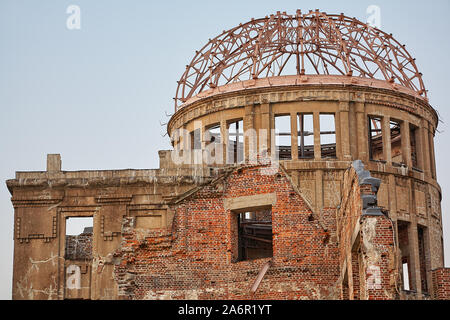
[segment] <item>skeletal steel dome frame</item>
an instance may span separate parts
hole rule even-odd
[[[260,19],[255,19],[224,32],[207,43],[195,56],[186,69],[178,83],[175,100],[175,112],[190,98],[208,89],[240,81],[286,75],[320,74],[325,75],[340,75],[385,80],[391,83],[397,83],[416,92],[425,98],[427,94],[422,79],[422,74],[418,71],[415,61],[402,44],[395,40],[393,36],[360,21],[343,15],[332,15],[316,10],[303,15],[299,9],[295,15],[289,15],[284,12]]]

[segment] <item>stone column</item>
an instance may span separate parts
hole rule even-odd
[[[290,115],[291,129],[291,154],[292,160],[297,160],[298,158],[298,116],[296,112],[292,112]]]
[[[223,156],[223,164],[227,164],[228,162],[228,139],[229,141],[228,132],[228,125],[226,121],[227,120],[221,119],[220,124],[221,139]]]
[[[349,120],[349,101],[339,101],[339,122],[336,128],[336,133],[339,127],[340,139],[336,139],[336,143],[340,145],[339,151],[340,150],[341,157],[338,156],[339,160],[350,161],[352,160],[350,149],[350,143]]]
[[[430,156],[430,149],[428,135],[428,123],[426,120],[422,120],[422,123],[419,129],[418,129],[420,133],[420,139],[422,146],[422,156],[423,156],[422,160],[423,165],[422,170],[423,170],[426,177],[431,177]]]
[[[259,152],[262,152],[262,150],[267,150],[267,156],[271,155],[270,154],[270,147],[271,137],[270,130],[271,126],[270,115],[270,104],[268,103],[264,103],[266,104],[261,104],[260,108],[261,112],[261,131],[258,133],[262,136],[260,136],[260,148]]]
[[[429,128],[428,137],[429,135],[429,139],[430,157],[431,155],[430,162],[430,166],[432,174],[432,175],[436,181],[437,179],[436,169],[435,158],[434,137],[434,129],[430,124]]]
[[[244,158],[247,162],[250,158],[250,147],[252,148],[251,153],[255,153],[257,149],[257,145],[256,138],[252,133],[254,129],[254,105],[248,105],[244,107],[245,113],[243,121],[243,130],[244,154]],[[253,154],[251,159],[255,158],[256,159]]]
[[[410,127],[409,122],[405,121],[403,121],[400,126],[401,128],[401,139],[402,157],[403,163],[405,163],[409,170],[410,169],[412,168],[411,147],[410,136]]]
[[[391,140],[390,119],[390,117],[386,116],[382,118],[382,132],[383,152],[383,156],[388,166],[392,166],[392,159]]]
[[[322,159],[321,152],[320,130],[320,116],[319,112],[314,112],[313,115],[314,136],[314,156],[315,160],[320,160]]]
[[[357,134],[358,156],[359,160],[361,160],[365,163],[367,163],[369,159],[368,154],[368,142],[367,123],[367,119],[365,113],[364,106],[364,102],[355,102],[355,107],[357,127],[356,136]]]

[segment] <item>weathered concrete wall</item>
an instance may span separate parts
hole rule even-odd
[[[12,199],[15,209],[15,232],[13,286],[13,299],[56,299],[73,298],[96,299],[117,299],[117,283],[113,281],[114,261],[112,254],[121,244],[121,231],[123,217],[136,217],[144,228],[165,227],[172,214],[167,209],[167,200],[187,191],[198,184],[212,179],[214,172],[208,169],[168,169],[159,170],[88,171],[68,172],[53,170],[43,172],[17,173],[16,179],[7,181],[13,195]],[[93,227],[91,257],[84,256],[80,261],[79,256],[66,255],[66,247],[70,251],[73,242],[71,237],[66,237],[66,219],[71,217],[93,217]]]

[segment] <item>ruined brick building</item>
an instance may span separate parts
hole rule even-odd
[[[280,13],[242,24],[210,40],[195,56],[178,83],[174,112],[166,128],[174,150],[159,152],[160,169],[147,170],[62,171],[60,155],[48,155],[46,172],[16,172],[16,178],[7,181],[14,209],[14,254],[13,299],[450,299],[450,269],[444,268],[441,193],[437,178],[433,140],[438,123],[437,113],[429,103],[421,75],[407,49],[390,35],[352,18],[313,11],[292,15]],[[92,226],[79,235],[66,234],[66,222],[76,217],[92,217]]]

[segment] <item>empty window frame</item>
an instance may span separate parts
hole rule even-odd
[[[220,124],[216,124],[209,127],[205,130],[205,141],[206,145],[208,145],[212,143],[221,143],[221,137]]]
[[[221,137],[221,133],[220,124],[215,124],[205,129],[204,138],[205,144],[205,148],[209,151],[211,156],[214,157],[216,156],[216,150],[218,146],[221,142],[222,141]]]
[[[397,227],[399,248],[401,253],[402,269],[402,274],[403,290],[414,290],[411,287],[412,282],[411,281],[411,262],[410,257],[411,249],[410,251],[409,232],[410,224],[407,222],[398,220],[397,223]]]
[[[427,264],[426,243],[426,227],[423,227],[418,225],[417,227],[418,235],[419,257],[420,273],[422,292],[427,293],[428,293],[427,271]]]
[[[196,129],[190,133],[191,145],[190,144],[191,149],[196,150],[200,150],[202,149],[201,142],[201,131],[200,129]]]
[[[71,217],[66,219],[66,233],[65,240],[66,238],[65,251],[65,259],[70,260],[88,260],[92,259],[92,252],[93,230],[93,217]]]
[[[408,263],[407,259],[403,259],[402,261],[402,265],[403,283],[403,290],[409,291],[410,290],[409,275],[409,270]]]
[[[371,115],[368,119],[369,146],[369,152],[370,160],[376,160],[374,161],[384,160],[383,149],[382,125],[382,120],[378,117],[371,117]]]
[[[291,120],[290,115],[281,115],[279,116],[275,116],[275,138],[276,150],[278,159],[283,160],[292,160],[291,151]]]
[[[412,167],[415,168],[419,168],[418,156],[417,149],[417,143],[418,137],[417,137],[419,130],[418,132],[418,127],[415,126],[410,124],[410,147],[411,155]]]
[[[236,214],[238,234],[237,244],[238,246],[238,261],[242,261],[259,259],[271,257],[273,256],[272,236],[272,214],[271,209],[266,209],[254,211],[244,212]]]
[[[394,166],[395,165],[399,165],[403,163],[402,146],[402,140],[401,125],[400,121],[391,120],[390,123],[391,146],[391,160]]]
[[[227,163],[231,164],[234,163],[239,163],[243,162],[244,158],[244,140],[243,123],[243,119],[229,123],[228,128],[228,152]]]
[[[297,121],[298,119],[298,155],[299,159],[310,159],[314,158],[314,133],[313,118],[313,114],[298,114]]]
[[[336,139],[335,118],[335,114],[320,114],[320,133],[321,155],[322,158],[336,158],[337,155],[336,150]]]

